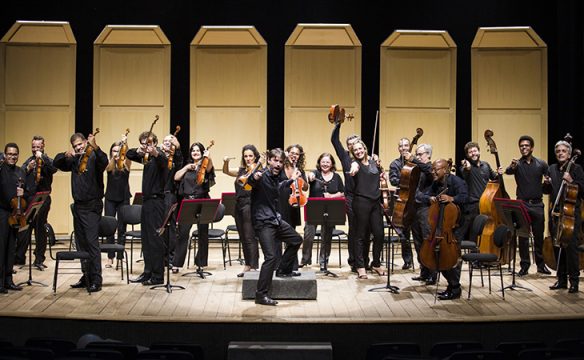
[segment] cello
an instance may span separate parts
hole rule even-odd
[[[196,184],[200,185],[204,183],[205,178],[205,174],[209,163],[209,159],[208,156],[203,156],[201,162],[197,171],[196,182]],[[209,146],[208,144],[207,150],[209,150],[214,144],[214,140],[211,140]]]
[[[503,264],[507,264],[511,256],[509,246],[501,248],[497,247],[494,242],[494,232],[497,227],[503,223],[502,219],[495,206],[494,198],[504,198],[509,199],[509,195],[505,189],[503,175],[498,173],[498,180],[489,180],[479,200],[479,213],[486,215],[488,219],[486,223],[481,236],[480,247],[479,249],[481,253],[487,253],[496,254],[501,260]],[[490,152],[495,155],[496,167],[498,170],[501,166],[497,147],[492,137],[494,134],[490,128],[484,131],[484,137],[487,142],[487,145]],[[504,251],[502,255],[500,251]]]
[[[79,168],[79,173],[83,173],[86,172],[87,168],[87,163],[88,161],[90,156],[94,150],[93,146],[90,145],[92,144],[87,143],[87,147],[86,145],[85,151],[80,160]],[[98,134],[100,131],[99,127],[98,129],[97,127],[95,131],[93,134],[94,136]]]
[[[416,212],[415,211],[415,193],[419,182],[420,174],[420,169],[416,164],[408,160],[407,159],[400,173],[399,193],[399,197],[395,202],[392,217],[394,225],[402,228],[409,227],[414,220]],[[416,128],[416,134],[410,143],[410,153],[412,145],[416,145],[419,139],[423,134],[423,128]]]

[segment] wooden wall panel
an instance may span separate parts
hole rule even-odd
[[[19,165],[31,154],[31,140],[34,135],[43,135],[46,145],[45,151],[51,157],[70,148],[69,137],[75,130],[75,87],[76,65],[76,43],[70,25],[65,22],[39,22],[17,21],[0,41],[0,137],[3,146],[6,142],[16,142],[20,148]],[[69,233],[73,227],[68,205],[72,202],[70,191],[70,173],[57,172],[54,177],[52,197],[53,203],[49,217],[49,221],[57,233],[62,234]]]
[[[384,164],[388,164],[398,156],[397,146],[399,139],[403,137],[412,138],[416,133],[416,128],[421,127],[425,133],[418,143],[427,143],[433,146],[433,160],[440,158],[452,158],[455,154],[456,132],[456,46],[446,31],[397,30],[387,38],[381,46],[380,95],[380,121],[379,154]]]

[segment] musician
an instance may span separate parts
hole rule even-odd
[[[419,182],[415,191],[415,199],[416,213],[415,218],[411,228],[414,245],[417,255],[418,262],[420,266],[420,275],[413,277],[412,280],[424,282],[427,285],[434,285],[436,282],[436,273],[425,266],[420,261],[420,250],[423,242],[430,232],[428,221],[428,217],[429,203],[423,203],[420,199],[421,193],[427,189],[433,182],[431,157],[433,149],[431,145],[427,144],[420,144],[416,149],[415,158],[409,151],[404,154],[404,158],[411,161],[419,167],[420,171],[420,177]]]
[[[215,185],[215,174],[213,164],[208,151],[201,143],[195,142],[190,146],[189,153],[189,158],[186,165],[175,173],[174,181],[180,181],[178,190],[178,194],[181,199],[210,199],[209,191],[211,187]],[[200,270],[208,264],[208,251],[209,239],[208,234],[209,224],[198,224],[197,251],[195,258],[195,263]],[[183,266],[188,248],[188,241],[192,224],[180,224],[178,231],[178,239],[173,266],[180,268]],[[204,176],[202,184],[197,184],[197,175],[202,162],[205,157],[209,160]]]
[[[302,173],[301,177],[304,181],[301,191],[308,191],[308,184],[304,168],[305,170],[306,157],[303,148],[300,144],[295,144],[287,147],[285,151],[286,157],[284,164],[283,174],[289,179],[291,178],[296,169]],[[301,223],[300,207],[293,207],[289,205],[288,199],[292,193],[292,189],[289,187],[287,188],[283,188],[280,197],[280,213],[285,221],[290,225],[294,227],[299,226]]]
[[[555,143],[555,153],[558,163],[550,166],[549,170],[550,174],[544,177],[543,192],[551,195],[549,199],[555,199],[559,196],[563,196],[559,193],[563,180],[568,184],[573,184],[577,186],[578,190],[575,207],[574,216],[575,220],[573,234],[566,248],[554,248],[556,251],[556,257],[559,261],[557,267],[557,280],[555,284],[550,286],[550,290],[567,289],[568,279],[570,283],[568,293],[577,293],[579,290],[579,261],[578,246],[579,242],[578,235],[582,220],[580,216],[581,199],[584,195],[584,171],[580,165],[576,163],[572,164],[569,172],[565,171],[572,154],[572,146],[567,142],[562,140]],[[549,221],[550,233],[555,236],[557,223],[554,221]],[[550,207],[550,215],[562,209],[552,209],[553,203]],[[559,206],[564,206],[560,201]],[[554,220],[554,215],[549,217]]]
[[[37,135],[32,138],[31,144],[32,156],[25,160],[21,168],[26,172],[25,187],[30,195],[26,200],[29,205],[33,195],[37,192],[52,191],[53,174],[58,171],[53,165],[53,159],[48,156],[44,153],[45,141],[43,137]],[[15,264],[24,264],[26,259],[26,251],[30,243],[33,229],[34,230],[36,247],[34,252],[35,258],[33,266],[42,271],[48,266],[44,265],[47,242],[47,233],[45,227],[48,221],[48,214],[50,210],[51,202],[51,198],[49,195],[37,213],[33,224],[25,231],[19,232],[16,253]],[[40,162],[40,176],[37,180],[39,173],[37,167]]]
[[[238,180],[238,178],[247,174],[252,170],[260,160],[260,155],[257,149],[254,145],[249,144],[242,147],[242,154],[239,168],[237,172],[229,171],[229,157],[224,157],[223,172],[230,176],[236,177],[235,184],[236,200],[234,216],[239,237],[242,244],[245,264],[242,272],[236,276],[243,277],[245,272],[258,270],[259,266],[259,248],[252,222],[251,209],[251,190],[245,190]]]
[[[130,282],[141,283],[146,286],[162,284],[164,273],[164,248],[162,240],[157,231],[163,224],[165,207],[164,200],[164,192],[167,181],[167,158],[163,151],[158,146],[158,137],[150,131],[144,131],[139,136],[140,147],[127,150],[126,157],[132,161],[144,164],[142,179],[142,185],[143,201],[141,215],[141,238],[144,261],[144,272]],[[148,161],[144,160],[148,153]]]
[[[425,204],[429,206],[437,202],[446,203],[455,203],[461,210],[467,201],[468,193],[466,183],[462,179],[455,175],[450,174],[451,167],[449,161],[444,159],[440,159],[433,162],[432,167],[432,184],[422,192],[418,193],[420,203]],[[450,300],[459,298],[461,296],[460,275],[461,267],[459,262],[453,269],[441,271],[442,274],[447,281],[448,285],[445,291],[438,293],[438,299],[443,300]],[[459,241],[462,239],[459,226],[454,232],[455,238]],[[441,194],[440,194],[446,186],[447,191]]]
[[[474,142],[469,142],[464,146],[465,159],[461,161],[461,165],[459,171],[468,188],[468,200],[465,207],[462,223],[459,230],[464,240],[468,238],[468,232],[474,220],[480,214],[479,205],[479,201],[489,181],[498,179],[498,175],[503,173],[502,167],[494,171],[489,164],[489,163],[480,159],[480,147],[478,143]]]
[[[19,291],[23,288],[16,285],[13,280],[12,275],[12,271],[14,260],[18,228],[10,226],[9,219],[13,212],[11,205],[11,200],[16,197],[27,197],[28,193],[25,193],[25,183],[21,184],[20,179],[24,180],[26,174],[20,167],[16,166],[19,156],[19,148],[17,144],[13,143],[9,143],[5,145],[4,151],[5,157],[0,163],[0,273],[0,293],[7,293],[7,290],[14,290]],[[22,213],[26,210],[22,208]]]
[[[172,163],[170,168],[167,167],[167,179],[164,191],[165,214],[170,209],[173,204],[177,203],[178,182],[174,178],[177,170],[183,168],[183,156],[178,139],[172,133],[164,137],[161,148],[168,160],[170,159],[173,145],[174,147],[174,152],[172,155]],[[164,232],[163,236],[169,248],[170,259],[166,259],[172,267],[172,273],[179,273],[179,267],[175,266],[173,261],[178,241],[178,233],[175,226],[168,226],[168,230]],[[170,219],[170,224],[176,224],[176,212],[173,212]]]
[[[367,246],[369,234],[368,229],[373,236],[373,259],[371,265],[371,270],[382,276],[387,274],[381,267],[380,257],[382,252],[384,235],[382,212],[380,200],[381,196],[380,187],[380,177],[386,177],[385,172],[380,172],[376,162],[372,157],[368,156],[366,146],[360,139],[353,144],[352,153],[354,160],[351,165],[350,175],[353,176],[354,185],[353,212],[355,217],[356,235],[355,267],[357,267],[358,279],[367,279],[364,256],[364,249]]]
[[[53,163],[55,167],[62,171],[71,172],[71,182],[72,196],[74,201],[73,208],[73,214],[75,238],[79,250],[88,252],[90,257],[84,269],[84,274],[80,280],[70,287],[75,288],[82,288],[86,286],[86,279],[89,284],[88,292],[96,292],[101,290],[102,280],[101,254],[99,245],[98,230],[103,207],[104,188],[103,173],[108,163],[108,157],[96,143],[94,135],[90,134],[87,139],[80,133],[74,133],[70,139],[72,149],[56,155]],[[86,171],[80,171],[80,167],[86,160]],[[94,150],[87,156],[89,145]]]
[[[254,228],[259,239],[264,257],[264,262],[261,267],[256,291],[255,304],[276,306],[277,302],[268,296],[271,286],[273,273],[276,268],[276,276],[283,277],[301,276],[299,272],[293,271],[293,264],[302,241],[302,237],[282,217],[279,211],[278,201],[282,188],[289,187],[293,181],[301,176],[300,170],[294,171],[289,179],[284,179],[281,175],[285,158],[284,152],[278,148],[271,150],[267,156],[268,167],[263,171],[256,171],[249,181],[252,186],[251,201],[251,211]],[[286,250],[281,254],[281,242],[286,243]]]
[[[107,180],[107,185],[105,193],[105,208],[104,210],[105,216],[119,217],[121,207],[130,203],[131,194],[129,184],[129,178],[131,166],[131,161],[126,157],[122,164],[122,168],[118,168],[118,162],[120,158],[120,150],[123,143],[127,140],[124,134],[121,142],[115,142],[110,146],[109,157],[109,162],[106,168]],[[125,241],[126,225],[122,221],[118,221],[117,236],[117,243],[121,245],[125,245]],[[108,260],[105,266],[107,268],[112,268],[115,252],[112,251],[108,253]],[[114,244],[114,235],[106,239],[108,244]],[[119,261],[123,258],[123,252],[119,252],[117,255]]]
[[[314,197],[335,198],[342,197],[344,193],[344,187],[341,178],[336,172],[336,163],[334,157],[328,153],[322,153],[317,160],[316,166],[316,170],[308,173],[307,177],[310,184],[310,189],[309,196]],[[326,270],[331,250],[332,234],[335,226],[321,226],[321,239],[322,247],[319,259],[320,271]],[[302,248],[302,264],[311,264],[312,249],[314,238],[316,231],[316,226],[311,224],[305,223],[304,232],[304,238]]]
[[[513,159],[511,163],[504,172],[507,174],[513,174],[517,185],[517,199],[522,200],[526,207],[531,220],[531,228],[534,238],[534,255],[538,273],[547,274],[551,274],[550,270],[545,266],[543,255],[544,211],[544,205],[542,201],[542,183],[543,177],[549,174],[549,168],[546,162],[533,156],[534,141],[532,136],[524,135],[519,138],[518,144],[521,155],[521,159]],[[529,253],[529,243],[527,237],[519,237],[520,270],[517,276],[523,276],[528,274],[528,270],[531,264]]]
[[[340,142],[340,132],[341,122],[336,122],[331,135],[331,142],[340,161],[344,177],[346,209],[347,209],[348,229],[348,263],[351,267],[352,272],[356,272],[355,263],[355,252],[356,244],[355,233],[354,216],[352,208],[353,194],[354,185],[352,176],[349,175],[352,161],[351,154],[352,147],[355,142],[361,138],[355,134],[349,135],[346,139],[346,143],[347,151]],[[368,254],[368,253],[364,255],[364,259],[368,259]],[[368,260],[364,263],[368,265]]]
[[[391,162],[389,168],[389,181],[392,186],[399,187],[400,183],[401,171],[404,166],[407,159],[412,159],[416,158],[410,153],[411,149],[409,138],[401,138],[398,143],[398,150],[401,156]],[[411,268],[413,263],[413,257],[411,245],[409,242],[411,225],[402,229],[400,233],[399,232],[402,251],[402,258],[404,262],[402,269],[406,270]]]

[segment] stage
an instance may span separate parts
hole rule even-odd
[[[415,341],[426,350],[432,343],[453,339],[479,340],[488,348],[504,341],[528,339],[543,340],[551,346],[556,339],[579,336],[569,331],[584,324],[584,293],[568,294],[566,290],[552,291],[547,288],[555,282],[554,276],[535,275],[535,265],[529,275],[517,279],[517,283],[532,290],[509,290],[501,297],[499,276],[492,276],[492,294],[488,290],[488,278],[485,270],[485,287],[480,287],[480,276],[473,277],[472,298],[468,300],[468,267],[464,265],[461,280],[463,288],[463,298],[451,301],[434,301],[435,286],[423,286],[411,279],[416,273],[411,270],[401,270],[401,257],[396,255],[395,270],[391,277],[391,284],[400,288],[399,295],[383,290],[372,292],[368,290],[386,285],[387,277],[369,273],[369,280],[359,280],[344,261],[339,269],[337,248],[333,246],[329,270],[338,274],[338,278],[320,275],[316,265],[300,270],[317,272],[318,300],[283,300],[275,307],[255,305],[253,300],[242,300],[242,279],[236,276],[243,267],[235,260],[238,256],[236,243],[232,243],[232,264],[223,269],[220,243],[210,245],[209,267],[205,269],[214,274],[203,279],[197,276],[181,276],[195,269],[184,269],[178,274],[171,274],[171,283],[187,288],[168,293],[163,289],[152,290],[140,284],[126,284],[114,268],[103,268],[103,291],[89,295],[84,289],[71,289],[70,285],[78,280],[80,274],[67,274],[61,269],[55,296],[51,287],[55,262],[48,257],[46,271],[33,270],[33,280],[43,282],[47,287],[24,285],[23,291],[0,295],[0,314],[3,324],[0,336],[19,344],[31,336],[57,336],[73,340],[85,333],[94,333],[106,338],[112,338],[147,346],[156,341],[177,341],[203,344],[208,359],[223,358],[229,341],[331,341],[336,358],[355,357],[363,358],[368,345],[376,342],[399,341]],[[19,270],[14,277],[16,283],[28,280],[28,267]],[[143,264],[135,262],[132,278],[140,274]],[[511,274],[504,276],[504,286],[511,285]],[[134,246],[134,261],[140,257],[139,247]],[[53,252],[64,249],[66,241],[53,248]],[[442,279],[438,290],[443,290],[447,283]],[[344,260],[347,249],[342,248]],[[72,265],[63,263],[60,268]]]

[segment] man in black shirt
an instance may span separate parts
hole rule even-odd
[[[87,139],[80,133],[74,133],[70,139],[72,149],[66,152],[57,154],[52,165],[62,171],[71,172],[71,185],[74,202],[73,207],[73,213],[75,240],[79,250],[89,252],[90,258],[84,268],[84,275],[78,282],[70,287],[81,288],[85,287],[87,278],[89,285],[88,292],[96,292],[101,290],[102,280],[101,254],[99,244],[98,233],[99,223],[103,208],[104,187],[103,174],[108,163],[108,157],[95,142],[95,138],[91,133]]]
[[[302,237],[295,231],[293,227],[284,221],[278,210],[278,200],[281,189],[290,186],[292,182],[302,175],[298,169],[291,175],[290,179],[285,179],[281,173],[285,156],[280,148],[271,150],[268,154],[268,168],[264,171],[254,173],[249,182],[252,187],[251,204],[252,221],[264,255],[264,262],[261,267],[256,294],[255,303],[263,305],[276,305],[278,302],[269,297],[273,273],[277,264],[279,263],[275,276],[282,277],[298,276],[301,274],[292,270],[294,261],[297,256],[298,249],[302,243]],[[279,247],[282,242],[286,244],[286,248],[282,256]]]
[[[22,167],[26,174],[26,187],[31,196],[26,199],[29,204],[31,199],[35,192],[50,192],[52,188],[53,174],[57,172],[57,168],[53,166],[53,160],[44,153],[45,141],[42,136],[34,136],[31,143],[32,156],[25,160]],[[49,210],[51,205],[51,197],[48,196],[36,215],[34,223],[25,231],[19,232],[16,253],[15,264],[24,264],[26,258],[25,254],[31,240],[33,230],[34,230],[36,247],[34,252],[35,258],[33,265],[39,270],[43,271],[47,267],[44,263],[47,243],[47,233],[45,227],[47,223]]]
[[[144,164],[142,182],[143,203],[141,214],[141,238],[144,261],[144,272],[131,282],[140,282],[145,286],[162,284],[164,273],[164,249],[162,241],[157,231],[162,225],[165,210],[164,193],[168,180],[168,169],[167,158],[163,151],[157,147],[157,136],[153,133],[146,131],[139,135],[140,148],[128,149],[126,156],[132,161]]]
[[[0,293],[5,293],[9,290],[22,290],[22,288],[14,284],[12,277],[12,270],[14,261],[16,242],[18,227],[10,225],[9,220],[13,210],[11,206],[11,199],[18,197],[25,198],[27,195],[24,190],[24,179],[25,175],[21,168],[16,166],[19,155],[19,149],[17,144],[13,143],[7,143],[4,149],[5,157],[0,163],[0,273]],[[22,208],[22,213],[26,210]]]
[[[534,255],[538,273],[547,274],[551,274],[550,270],[545,266],[543,255],[544,213],[544,205],[542,201],[542,183],[543,177],[549,174],[548,164],[544,161],[533,156],[534,141],[532,137],[527,135],[520,136],[518,143],[521,155],[521,159],[513,159],[511,163],[507,168],[505,173],[514,175],[517,185],[516,195],[518,199],[523,201],[526,207],[531,220],[531,228],[534,239]],[[518,237],[521,270],[517,273],[520,277],[526,275],[531,264],[529,253],[529,245],[528,238],[524,237]]]

